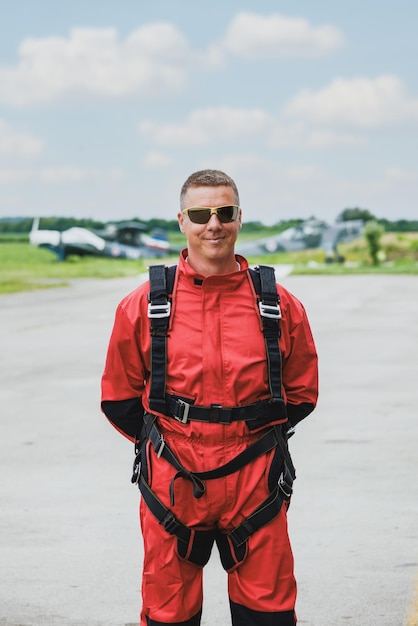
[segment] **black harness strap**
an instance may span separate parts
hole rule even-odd
[[[266,348],[271,399],[240,407],[224,407],[217,405],[206,407],[192,405],[183,398],[166,394],[167,339],[176,266],[166,267],[160,265],[150,267],[150,288],[148,312],[151,330],[151,342],[150,409],[170,416],[184,423],[193,420],[226,424],[238,420],[245,420],[250,431],[280,419],[285,420],[287,416],[282,391],[282,367],[279,343],[281,314],[273,267],[263,266],[249,270],[257,296]],[[183,466],[166,443],[156,424],[156,416],[145,413],[142,441],[149,439],[158,457],[162,457],[177,470],[170,487],[170,503],[174,505],[174,482],[179,476],[191,481],[194,496],[198,498],[202,496],[206,488],[203,481],[223,477],[237,471],[258,457],[277,447],[280,449],[283,469],[276,485],[265,500],[246,518],[228,534],[220,533],[217,529],[197,530],[189,528],[174,515],[161,501],[152,490],[143,471],[139,472],[139,450],[135,461],[133,482],[137,482],[144,501],[166,531],[177,537],[179,554],[200,565],[207,562],[213,540],[217,542],[225,569],[232,568],[245,558],[248,538],[277,515],[284,501],[290,500],[295,475],[293,465],[279,425],[271,427],[255,442],[229,462],[215,469],[203,472],[192,472]]]
[[[172,481],[170,489],[170,497],[171,505],[174,505],[174,482],[177,478],[182,477],[188,480],[192,483],[194,497],[199,498],[205,493],[206,489],[203,481],[213,479],[221,478],[237,471],[244,467],[252,461],[273,449],[278,445],[282,444],[282,434],[275,428],[271,428],[264,433],[258,439],[230,461],[225,464],[213,469],[202,472],[194,472],[184,467],[177,458],[165,441],[156,424],[156,416],[146,413],[144,415],[144,432],[145,438],[150,440],[154,448],[157,457],[162,457],[175,468],[177,472]]]
[[[165,413],[166,409],[165,395],[166,381],[167,343],[167,337],[171,307],[171,299],[168,294],[172,293],[172,285],[167,285],[167,278],[168,268],[162,265],[149,266],[150,291],[149,295],[148,314],[150,320],[151,342],[151,355],[150,394],[149,403],[152,410]],[[174,277],[176,267],[171,270],[170,276]]]
[[[280,333],[279,322],[281,318],[280,298],[277,292],[274,268],[262,265],[249,271],[258,299],[258,305],[262,321],[268,364],[269,385],[271,394],[271,399],[240,407],[224,407],[217,405],[206,407],[192,405],[184,399],[166,393],[167,336],[171,309],[171,299],[175,278],[176,266],[155,265],[149,268],[150,287],[148,311],[151,330],[151,367],[149,409],[171,416],[184,423],[190,420],[228,424],[232,421],[245,420],[248,424],[250,431],[278,419],[287,419],[286,409],[282,394],[282,367],[279,343]]]
[[[229,424],[233,421],[246,421],[251,431],[252,422],[254,421],[256,429],[258,421],[264,418],[265,423],[271,422],[285,416],[277,413],[277,406],[269,400],[260,401],[252,404],[236,407],[223,407],[219,405],[203,406],[195,406],[176,396],[166,394],[167,411],[170,416],[183,423],[187,423],[189,420],[214,423]]]
[[[279,322],[282,316],[280,306],[280,297],[277,291],[274,268],[260,264],[257,268],[249,270],[252,278],[255,289],[259,299],[259,308],[262,321],[268,361],[269,380],[271,396],[271,402],[281,404],[283,404],[282,387],[282,366],[279,342],[281,332]]]
[[[214,529],[209,529],[205,531],[197,531],[188,527],[174,515],[172,511],[164,505],[152,490],[142,472],[138,477],[138,485],[145,502],[150,510],[167,532],[177,537],[179,554],[198,565],[202,566],[208,561],[211,544],[215,538],[220,552],[222,565],[227,571],[245,558],[249,537],[276,517],[285,501],[289,501],[292,493],[292,485],[294,477],[294,468],[285,444],[278,427],[274,427],[268,432],[275,431],[275,445],[278,445],[283,455],[283,471],[276,486],[263,502],[255,509],[236,527],[230,532],[226,534]],[[203,472],[195,475],[209,479],[223,476],[230,472],[234,460],[230,463],[225,465],[212,472]],[[168,450],[165,444],[163,449]]]

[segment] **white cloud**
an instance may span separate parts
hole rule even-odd
[[[25,168],[0,168],[0,185],[10,185],[25,182],[29,180],[33,177],[33,170]]]
[[[314,165],[309,164],[295,165],[286,165],[279,161],[253,153],[245,153],[232,154],[223,158],[221,164],[228,171],[233,171],[239,173],[245,180],[258,179],[260,175],[266,175],[280,181],[295,182],[299,183],[317,181],[322,181],[326,178],[327,174],[324,169]]]
[[[371,128],[410,121],[418,121],[418,98],[411,98],[401,80],[395,76],[386,75],[373,79],[364,78],[346,79],[339,78],[320,91],[304,90],[289,101],[282,111],[285,118],[296,119],[311,124],[319,124],[327,127],[337,125],[345,125],[366,128]]]
[[[37,178],[42,182],[52,184],[64,182],[78,183],[88,179],[96,179],[100,177],[100,172],[96,169],[89,169],[73,166],[66,166],[62,167],[55,167],[43,168],[36,173]]]
[[[276,14],[265,16],[244,12],[237,15],[230,25],[222,46],[233,55],[248,59],[306,58],[322,56],[340,47],[344,41],[344,37],[341,31],[334,26],[328,25],[313,27],[307,20],[300,18],[291,18]]]
[[[68,38],[58,37],[24,40],[19,49],[20,60],[16,66],[0,66],[0,101],[19,106],[46,103],[69,95],[82,94],[116,97],[132,94],[146,94],[151,88],[157,93],[180,90],[186,81],[186,70],[190,53],[188,43],[173,25],[161,23],[155,23],[140,28],[130,34],[124,41],[119,41],[116,29],[97,29],[73,28]]]
[[[172,158],[167,155],[160,152],[152,151],[145,155],[143,161],[143,165],[148,168],[163,168],[171,165],[173,161],[172,162]]]
[[[29,182],[39,182],[44,184],[53,185],[63,183],[73,183],[77,184],[86,181],[90,181],[103,183],[110,182],[116,182],[120,180],[123,174],[120,170],[112,169],[109,171],[104,171],[97,168],[83,168],[75,166],[62,166],[60,167],[22,168],[17,167],[13,168],[0,168],[0,184],[4,185],[11,184]]]
[[[418,121],[418,98],[410,97],[402,82],[395,76],[384,76],[373,79],[359,78],[351,80],[337,79],[323,89],[315,92],[306,90],[291,98],[275,116],[260,108],[247,109],[224,106],[195,110],[181,123],[159,123],[149,120],[142,122],[139,126],[139,133],[158,145],[194,146],[225,142],[246,142],[254,140],[271,148],[312,149],[329,149],[338,146],[360,146],[366,144],[368,139],[366,131],[379,127]]]
[[[264,134],[274,124],[274,119],[267,113],[260,109],[240,109],[226,106],[196,110],[191,113],[185,123],[175,124],[161,124],[150,121],[142,122],[139,126],[139,132],[156,143],[162,145],[202,145],[222,141],[240,140]]]
[[[418,180],[418,170],[406,170],[401,168],[395,167],[389,167],[386,171],[386,177],[390,180],[397,181],[412,182]]]
[[[37,157],[42,153],[43,145],[43,141],[40,139],[30,134],[20,132],[13,129],[10,125],[0,118],[0,159],[32,159]]]
[[[170,124],[158,123],[150,120],[142,122],[138,128],[141,135],[158,145],[194,146],[199,145],[206,145],[222,142],[239,142],[256,140],[273,148],[331,148],[338,145],[358,145],[364,143],[364,137],[356,133],[320,127],[313,127],[303,122],[288,123],[281,116],[275,117],[261,109],[241,109],[230,107],[216,107],[192,111],[184,123]]]
[[[248,13],[239,13],[229,26],[225,39],[220,43],[213,42],[204,50],[192,49],[188,41],[174,25],[169,23],[150,23],[135,30],[124,39],[120,39],[116,28],[72,28],[67,37],[52,36],[43,38],[28,38],[23,40],[18,50],[19,61],[14,65],[0,65],[0,102],[18,106],[39,105],[70,97],[93,96],[112,98],[153,93],[154,97],[169,93],[180,93],[187,82],[189,70],[193,67],[219,67],[224,61],[227,54],[245,58],[318,57],[340,46],[343,41],[343,34],[334,26],[313,27],[304,19],[283,17],[277,14],[266,16]]]
[[[305,124],[299,123],[287,124],[279,120],[269,138],[269,146],[276,148],[320,148],[331,148],[340,145],[352,146],[364,143],[364,137],[353,133],[324,128],[311,128]]]

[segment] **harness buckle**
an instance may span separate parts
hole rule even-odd
[[[160,458],[163,452],[165,446],[166,444],[163,435],[161,435],[160,438],[158,448],[155,448],[155,453],[156,451],[157,458]]]
[[[293,491],[292,486],[287,483],[282,472],[279,478],[278,482],[278,486],[281,491],[287,499],[290,499]]]
[[[148,318],[155,319],[169,317],[171,312],[171,302],[168,302],[164,304],[154,304],[150,302],[148,305]]]
[[[173,417],[178,421],[184,424],[188,423],[188,416],[190,408],[191,405],[179,398],[176,401],[178,406],[182,407],[181,416],[176,416],[178,415],[173,414]]]
[[[279,304],[273,305],[269,305],[265,304],[260,300],[259,305],[260,315],[267,318],[280,320],[282,317],[281,309]]]
[[[172,512],[168,510],[167,513],[161,522],[160,522],[166,531],[170,534],[176,534],[176,530],[177,530],[179,526],[179,522]]]

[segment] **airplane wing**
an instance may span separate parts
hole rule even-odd
[[[304,249],[306,245],[303,239],[300,235],[299,229],[292,227],[276,235],[264,238],[240,242],[237,244],[237,252],[246,256],[255,256],[280,252],[286,252]]]

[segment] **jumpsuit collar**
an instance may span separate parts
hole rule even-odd
[[[186,282],[191,285],[198,286],[202,286],[209,289],[215,288],[221,291],[233,290],[241,284],[243,280],[247,280],[247,275],[248,263],[247,259],[236,253],[235,258],[240,268],[235,272],[224,274],[217,274],[208,276],[204,276],[198,273],[188,264],[187,259],[188,253],[187,248],[181,251],[179,262],[179,279]]]

